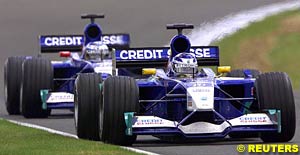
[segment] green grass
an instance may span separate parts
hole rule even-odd
[[[274,47],[270,56],[272,59],[273,66],[274,70],[283,71],[287,72],[291,77],[293,82],[297,89],[299,87],[300,77],[300,34],[286,34],[284,35],[280,35],[279,38],[278,44]],[[288,61],[283,61],[283,60],[287,60]]]
[[[118,146],[110,145],[99,142],[90,141],[71,138],[53,134],[43,131],[16,125],[11,123],[4,120],[0,120],[0,154],[7,155],[69,155],[91,155],[95,154],[100,155],[134,155],[138,154],[127,150],[123,149]]]
[[[264,71],[280,71],[287,72],[292,80],[293,85],[294,89],[299,87],[300,82],[300,18],[293,18],[294,17],[300,17],[300,13],[299,10],[285,12],[274,16],[269,17],[262,21],[253,23],[249,26],[237,32],[232,35],[212,44],[220,47],[220,56],[222,65],[231,65],[233,70],[241,67],[245,68],[248,66],[243,66],[243,62],[246,65],[261,60],[252,55],[252,59],[242,59],[241,62],[236,61],[244,55],[245,58],[245,51],[250,52],[252,48],[253,55],[258,55],[257,50],[258,48],[260,52],[264,52],[263,59],[264,63],[262,63],[255,68]],[[289,24],[285,25],[281,24],[290,17],[294,23],[294,26]],[[299,29],[295,30],[295,22]],[[263,64],[269,64],[264,66]],[[250,54],[246,55],[246,57]]]

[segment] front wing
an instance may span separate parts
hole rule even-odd
[[[195,122],[191,124],[186,125],[182,125],[187,119],[197,112],[196,110],[192,112],[187,116],[179,122],[173,121],[154,116],[135,116],[133,112],[124,113],[125,121],[127,127],[126,132],[127,135],[157,135],[161,134],[166,135],[180,134],[187,138],[221,138],[226,136],[231,132],[281,132],[281,115],[280,110],[269,109],[262,113],[256,113],[246,114],[239,117],[227,120],[223,117],[217,112],[213,110],[212,112],[221,117],[224,121],[219,124],[215,124],[207,122]]]

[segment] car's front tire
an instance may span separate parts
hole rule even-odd
[[[293,137],[295,133],[296,123],[295,110],[295,106],[292,86],[289,78],[287,74],[282,72],[269,72],[271,73],[266,73],[259,75],[256,81],[256,89],[258,98],[258,102],[261,110],[268,109],[276,109],[281,111],[281,133],[275,132],[265,132],[261,133],[261,139],[265,142],[286,142],[290,141]]]
[[[99,132],[99,113],[100,109],[99,109],[103,99],[102,94],[102,92],[100,92],[100,86],[102,82],[101,74],[93,73],[85,73],[83,74],[79,74],[75,82],[74,97],[75,108],[74,112],[74,116],[75,124],[77,135],[79,138],[92,140],[96,140],[96,141],[100,140]]]
[[[4,68],[4,85],[5,103],[8,114],[13,115],[20,114],[20,88],[22,73],[22,64],[25,59],[26,58],[21,56],[18,56],[14,57],[10,57],[6,60]]]
[[[139,89],[136,82],[134,78],[130,77],[120,76],[114,76],[116,77],[111,77],[105,80],[103,86],[103,93],[104,101],[100,110],[100,130],[101,140],[108,143],[119,145],[132,145],[136,139],[136,135],[130,136],[125,134],[126,127],[124,117],[125,112],[139,112]]]
[[[53,87],[53,68],[50,60],[49,60],[42,58],[31,58],[33,59],[28,59],[24,61],[23,65],[22,74],[21,88],[20,93],[20,105],[22,115],[26,118],[43,118],[48,116],[48,112],[47,109],[43,109],[42,107],[42,103],[40,94],[40,90],[45,89],[52,89]]]

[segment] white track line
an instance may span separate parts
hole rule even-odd
[[[151,152],[138,149],[130,147],[121,147],[121,148],[135,152],[148,155],[161,155],[159,154],[158,154]]]
[[[7,121],[15,124],[23,126],[32,128],[41,130],[46,131],[50,133],[51,133],[64,136],[67,137],[75,138],[77,139],[79,138],[75,135],[60,131],[56,130],[41,126],[33,124],[21,122],[13,120],[11,120],[7,119]]]
[[[291,1],[282,2],[264,6],[254,9],[243,11],[226,16],[213,22],[209,22],[203,23],[198,28],[193,30],[187,35],[190,39],[192,45],[194,46],[198,45],[199,46],[208,46],[213,42],[221,39],[232,34],[241,29],[246,27],[253,22],[261,21],[266,17],[280,13],[286,11],[296,9],[298,8],[300,13],[300,0],[289,0]]]
[[[76,135],[60,131],[45,127],[33,124],[21,122],[13,120],[11,120],[5,119],[9,122],[22,126],[28,127],[41,130],[46,131],[50,133],[51,133],[67,137],[78,139],[78,137]],[[154,153],[138,149],[129,147],[121,147],[121,148],[138,153],[149,155],[160,155],[155,153]],[[1,118],[0,119],[1,120],[6,120],[2,118]]]
[[[233,15],[229,15],[223,18],[212,23],[204,23],[198,28],[192,31],[188,36],[190,39],[192,45],[199,45],[204,46],[208,45],[214,41],[219,40],[227,36],[232,34],[242,28],[246,27],[252,22],[263,20],[266,17],[286,11],[294,9],[300,8],[300,0],[291,0],[291,1],[269,5],[255,9],[240,12]],[[12,120],[8,120],[9,122],[23,126],[43,130],[47,132],[64,136],[78,139],[79,138],[75,135],[52,129],[36,125]],[[160,155],[158,154],[142,150],[129,147],[120,147],[134,152],[150,155]]]

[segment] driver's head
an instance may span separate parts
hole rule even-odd
[[[198,67],[197,60],[194,54],[192,53],[179,53],[181,54],[177,54],[174,58],[173,56],[171,63],[172,65],[172,69],[175,75],[180,76],[190,76],[194,74],[198,73]]]
[[[84,59],[88,60],[101,61],[104,59],[112,58],[111,57],[111,55],[107,46],[100,41],[95,41],[97,42],[92,42],[87,44],[84,48]]]

